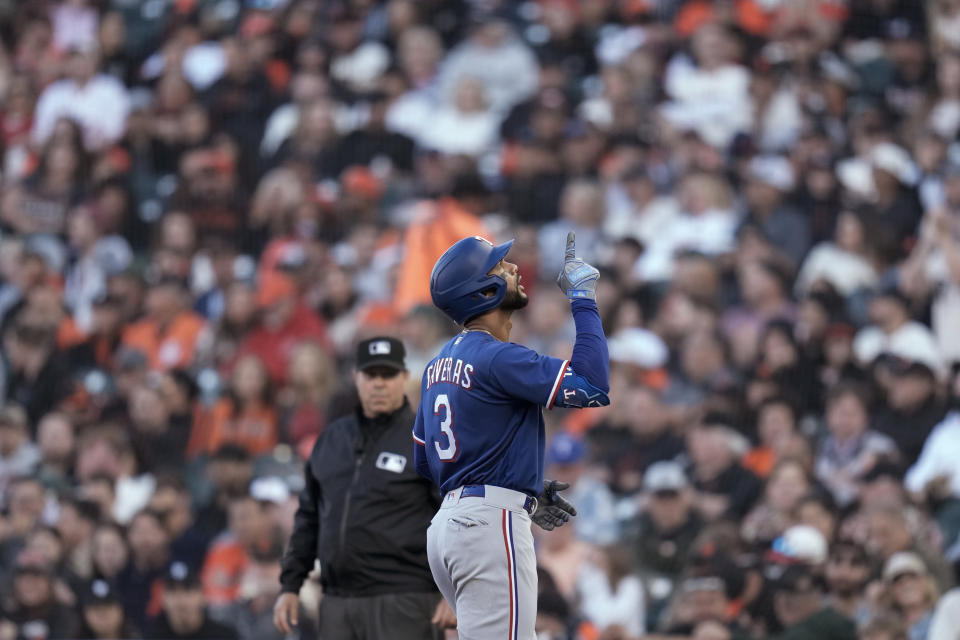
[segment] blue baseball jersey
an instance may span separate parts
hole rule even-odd
[[[445,492],[468,484],[488,484],[536,495],[542,491],[545,435],[542,408],[553,406],[569,365],[568,361],[540,355],[523,345],[501,342],[485,332],[465,330],[448,342],[426,368],[421,383],[421,399],[414,427],[415,455],[420,470]]]

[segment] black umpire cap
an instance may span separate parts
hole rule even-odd
[[[399,371],[405,370],[405,349],[403,343],[397,338],[386,336],[378,336],[360,342],[357,347],[356,364],[356,370],[361,371],[374,367],[385,367]]]

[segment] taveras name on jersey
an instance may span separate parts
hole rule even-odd
[[[427,390],[436,383],[451,383],[457,385],[466,390],[470,390],[473,386],[471,377],[475,370],[474,365],[459,358],[444,357],[436,360],[428,366],[425,372],[425,384]]]

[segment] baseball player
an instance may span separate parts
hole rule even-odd
[[[428,561],[438,587],[457,615],[459,636],[467,640],[494,638],[534,639],[537,590],[536,562],[530,521],[548,530],[565,523],[577,511],[556,493],[568,485],[543,479],[545,433],[542,408],[599,406],[608,404],[609,356],[595,299],[598,270],[575,257],[575,236],[568,234],[564,265],[557,282],[570,300],[577,333],[571,361],[547,357],[509,341],[512,313],[528,304],[517,266],[504,259],[514,241],[495,246],[481,237],[466,237],[449,248],[434,265],[430,285],[433,303],[464,328],[428,365],[421,381],[422,396],[413,431],[415,468],[438,485],[445,497],[427,532]]]

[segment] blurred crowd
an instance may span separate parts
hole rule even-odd
[[[356,340],[385,332],[405,340],[414,404],[423,367],[455,329],[430,303],[428,280],[435,258],[463,235],[510,239],[532,304],[515,316],[512,339],[552,356],[569,357],[574,332],[566,300],[553,283],[569,229],[584,259],[601,267],[598,301],[610,342],[612,405],[602,410],[548,412],[547,476],[571,483],[576,525],[537,535],[540,582],[537,631],[546,639],[956,640],[960,635],[960,473],[960,0],[0,0],[0,638],[280,637],[270,623],[282,549],[289,535],[304,458],[327,423],[352,410],[351,357]],[[299,636],[309,637],[317,595],[307,587]]]

